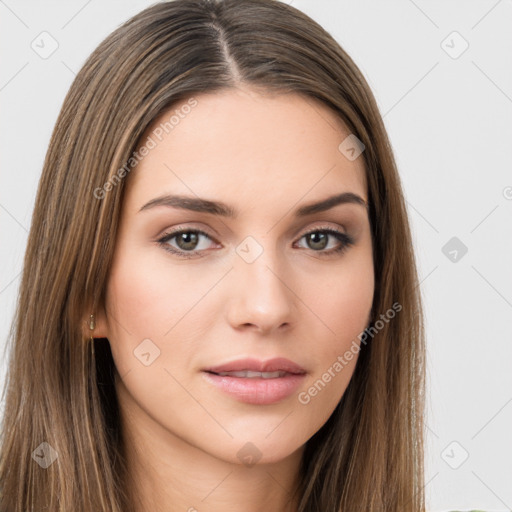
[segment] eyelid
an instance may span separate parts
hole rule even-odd
[[[205,229],[194,225],[186,225],[178,224],[178,225],[168,230],[164,230],[161,234],[156,237],[156,241],[171,234],[178,234],[184,231],[194,231],[205,235],[211,238],[218,243],[219,243],[215,238],[217,235],[212,234]],[[316,221],[322,223],[321,225],[317,225],[310,228],[303,232],[304,228],[298,229],[293,236],[300,238],[312,232],[323,230],[333,230],[343,234],[348,234],[344,225],[337,224],[333,226],[325,223],[325,221]]]
[[[206,236],[218,243],[215,239],[215,235],[204,229],[199,227],[187,225],[178,225],[174,227],[164,231],[159,235],[156,238],[157,241],[163,239],[161,238],[169,237],[173,235],[177,235],[183,232],[195,232]]]
[[[336,226],[324,225],[320,225],[322,226],[316,226],[304,232],[301,230],[298,232],[301,233],[300,238],[311,233],[319,231],[335,231],[341,234],[347,234]]]
[[[194,227],[184,226],[177,226],[177,227],[165,232],[157,237],[156,241],[160,242],[163,240],[169,240],[180,234],[190,232],[196,233],[200,235],[203,235],[219,245],[219,242],[215,238],[215,237],[208,232],[202,229]],[[195,251],[187,251],[191,254]],[[200,252],[205,252],[203,251],[197,251]]]

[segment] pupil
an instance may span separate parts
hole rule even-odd
[[[183,249],[193,249],[197,243],[198,235],[197,233],[183,233],[178,237],[178,245]],[[179,243],[181,240],[185,240],[185,245]],[[190,239],[187,243],[187,238],[191,239],[191,242]]]
[[[325,243],[327,239],[327,235],[324,233],[317,233],[319,232],[310,234],[310,239],[313,243],[313,247],[311,248],[321,249],[325,248],[326,244]],[[315,246],[318,242],[321,246]]]

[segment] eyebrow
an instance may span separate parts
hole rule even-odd
[[[194,197],[179,195],[162,195],[151,200],[140,208],[139,212],[151,209],[160,206],[170,207],[215,215],[230,218],[236,218],[239,214],[234,208],[220,201],[215,201]],[[368,204],[363,198],[356,194],[351,192],[344,192],[327,198],[317,202],[307,204],[300,207],[295,212],[295,217],[303,217],[321,212],[326,211],[340,204],[353,204],[360,205],[367,209]]]

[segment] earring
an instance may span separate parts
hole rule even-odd
[[[93,341],[92,332],[95,328],[95,324],[94,315],[90,315],[89,328],[91,330],[90,339],[91,343]]]
[[[90,331],[91,331],[89,340],[90,342],[90,348],[92,360],[95,360],[94,337],[93,339],[92,333],[95,327],[95,322],[94,315],[90,315],[89,326]]]

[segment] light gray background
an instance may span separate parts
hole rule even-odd
[[[395,0],[391,1],[288,1],[323,25],[340,43],[360,67],[373,90],[386,123],[402,177],[410,215],[420,271],[427,323],[429,397],[426,489],[430,511],[479,508],[489,511],[512,510],[512,371],[512,321],[512,166],[512,0],[458,1]],[[153,3],[145,0],[0,1],[2,64],[0,68],[0,147],[1,169],[0,206],[0,348],[4,347],[14,308],[35,195],[49,138],[63,100],[76,72],[99,42],[127,18]],[[52,48],[50,39],[40,41],[45,30],[59,43],[55,53],[43,60],[30,44]],[[456,245],[442,249],[453,236]],[[468,252],[462,256],[459,243],[466,245]],[[1,379],[5,377],[5,362],[2,358]]]

